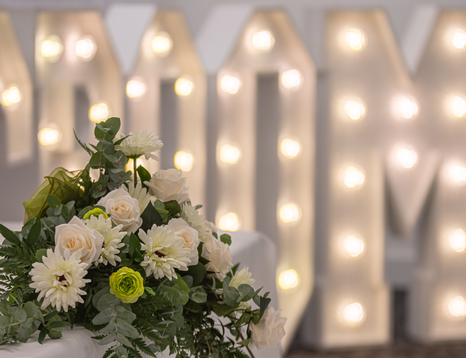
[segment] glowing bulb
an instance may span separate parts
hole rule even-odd
[[[194,87],[194,83],[189,80],[185,78],[179,78],[175,83],[175,92],[180,96],[186,96],[190,95]]]
[[[459,253],[463,252],[465,250],[466,246],[466,236],[463,230],[459,229],[456,229],[452,234],[449,239],[449,243],[452,249]]]
[[[91,36],[85,36],[78,41],[75,46],[75,53],[77,57],[84,61],[90,61],[94,57],[97,50],[97,46],[94,40]]]
[[[170,51],[172,47],[172,42],[171,38],[168,34],[163,32],[156,36],[152,39],[152,49],[154,53],[161,55],[167,55]]]
[[[451,107],[452,114],[456,117],[459,118],[464,116],[466,112],[466,101],[462,98],[458,96],[452,100]]]
[[[138,80],[131,80],[127,82],[126,90],[127,96],[130,98],[137,98],[143,96],[146,91],[146,86],[142,81]]]
[[[363,307],[360,303],[356,302],[353,303],[348,305],[344,307],[343,312],[343,317],[348,325],[352,326],[356,326],[362,323],[365,317],[365,312]]]
[[[58,36],[54,35],[50,36],[50,37],[43,41],[40,48],[41,54],[44,58],[46,58],[50,61],[54,62],[58,60],[63,50],[63,46],[61,40]]]
[[[419,111],[419,107],[417,103],[414,99],[406,98],[402,98],[398,101],[397,106],[397,110],[400,116],[404,118],[405,119],[411,119],[415,117],[418,113]]]
[[[450,164],[447,168],[447,174],[450,180],[457,184],[463,184],[466,180],[466,169],[463,165],[457,164]]]
[[[352,50],[357,51],[361,50],[364,46],[365,44],[365,36],[361,29],[349,29],[345,34],[345,40],[347,44]]]
[[[224,144],[220,149],[220,160],[224,163],[229,164],[233,164],[237,163],[241,155],[240,149],[236,147],[228,144]]]
[[[21,95],[19,89],[15,86],[13,86],[3,91],[2,96],[2,104],[6,107],[8,107],[18,103],[21,101]]]
[[[55,128],[45,127],[39,131],[38,136],[39,143],[44,146],[50,146],[58,143],[58,142],[60,138],[60,132],[56,129]]]
[[[101,103],[91,106],[91,107],[89,111],[89,119],[93,122],[97,123],[102,121],[108,118],[109,114],[109,109],[107,104],[105,103]]]
[[[298,275],[296,271],[292,269],[287,270],[283,271],[279,274],[278,283],[280,288],[284,290],[292,289],[293,288],[297,287],[299,280]]]
[[[466,302],[462,296],[457,296],[452,299],[451,300],[448,305],[448,310],[450,314],[454,317],[462,317],[466,316]]]
[[[396,150],[396,158],[399,164],[403,167],[407,169],[411,168],[417,163],[418,157],[417,153],[413,150],[406,148],[400,148]]]
[[[348,101],[347,101],[344,107],[344,109],[349,118],[353,120],[358,120],[362,118],[364,116],[365,112],[365,107],[363,103],[359,101],[352,100]]]
[[[352,257],[357,257],[363,253],[365,246],[364,241],[359,237],[355,236],[351,235],[353,236],[349,236],[344,239],[343,246],[346,252]]]
[[[459,49],[463,49],[466,45],[466,33],[465,31],[461,29],[457,29],[453,35],[452,39],[452,43],[455,48]]]
[[[134,161],[133,159],[129,159],[126,165],[126,171],[130,171],[134,173]],[[136,168],[140,166],[142,163],[141,159],[139,158],[137,159],[136,160]]]
[[[286,157],[292,159],[290,158],[294,158],[299,154],[301,147],[300,149],[300,144],[296,141],[288,138],[281,140],[280,149],[281,153]]]
[[[240,222],[237,214],[233,212],[230,212],[220,217],[218,226],[221,230],[228,231],[237,231],[240,227]]]
[[[290,70],[284,71],[281,75],[281,83],[284,88],[290,89],[294,89],[299,87],[302,82],[302,77],[301,73],[297,70],[296,69],[292,69]]]
[[[254,48],[260,51],[264,51],[265,52],[269,51],[273,48],[275,41],[275,40],[271,32],[267,31],[261,31],[255,33],[252,38],[252,43]]]
[[[293,203],[289,203],[282,205],[279,210],[279,214],[280,220],[284,223],[290,223],[298,221],[301,217],[301,212],[297,204]]]
[[[344,175],[344,183],[346,187],[351,188],[357,187],[362,185],[365,181],[365,177],[363,173],[363,172],[352,166],[345,168]]]
[[[194,162],[194,158],[192,154],[188,152],[183,151],[179,151],[175,154],[174,161],[175,167],[185,172],[189,172],[193,167]]]
[[[239,78],[232,76],[228,75],[225,75],[221,78],[221,82],[220,87],[222,91],[231,94],[236,94],[239,90],[241,83],[239,79]]]

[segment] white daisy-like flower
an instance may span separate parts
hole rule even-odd
[[[141,251],[145,252],[144,259],[141,264],[145,269],[148,278],[152,273],[156,279],[166,277],[170,280],[177,277],[175,271],[177,269],[184,271],[188,270],[187,266],[190,262],[191,249],[185,247],[183,238],[176,233],[165,226],[158,227],[155,225],[146,233],[140,229],[139,234],[139,238],[144,242],[141,246]]]
[[[144,155],[147,160],[151,158],[158,160],[158,157],[153,153],[159,150],[163,147],[163,142],[157,138],[160,138],[149,131],[145,130],[141,132],[131,132],[127,138],[123,140],[121,144],[114,147],[118,150],[121,150],[127,157],[132,158],[137,158]]]
[[[81,297],[87,293],[80,289],[92,280],[84,279],[87,274],[87,270],[88,264],[79,260],[81,254],[79,251],[71,254],[69,250],[65,250],[63,258],[59,252],[48,248],[46,256],[43,256],[43,263],[37,262],[33,263],[33,268],[29,273],[32,277],[32,282],[30,287],[35,289],[36,293],[40,292],[37,301],[44,299],[41,308],[44,309],[50,305],[54,307],[59,311],[63,308],[64,312],[68,312],[68,307],[75,307],[77,302],[84,303]]]
[[[95,262],[95,266],[102,262],[106,266],[109,262],[112,266],[116,266],[121,259],[118,255],[120,252],[120,248],[124,246],[122,241],[126,234],[124,231],[122,233],[123,224],[112,228],[112,222],[110,218],[106,219],[101,214],[99,217],[91,216],[85,223],[87,227],[94,229],[100,232],[104,238],[104,240],[99,259]]]
[[[123,189],[129,193],[131,197],[137,199],[139,204],[140,212],[142,214],[146,208],[149,203],[150,202],[154,203],[157,200],[156,197],[150,194],[147,189],[142,186],[142,183],[138,182],[136,186],[132,185],[127,186],[123,184],[121,187]]]
[[[229,286],[237,288],[241,285],[243,284],[247,284],[251,286],[253,286],[255,282],[255,281],[252,277],[252,273],[249,272],[249,267],[245,267],[239,271],[237,271],[231,280]]]
[[[211,226],[209,222],[205,219],[204,215],[200,214],[198,210],[194,207],[188,203],[184,203],[182,207],[181,217],[194,229],[199,232],[199,237],[201,241],[205,241],[209,232],[212,233],[212,231],[216,232],[216,228]]]

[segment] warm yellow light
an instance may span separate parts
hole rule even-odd
[[[365,107],[363,103],[359,101],[351,100],[350,100],[345,103],[344,109],[349,118],[353,120],[358,120],[362,118],[364,116],[365,112]]]
[[[131,80],[127,82],[126,90],[127,96],[130,98],[137,98],[143,96],[146,91],[146,86],[143,81],[137,80]]]
[[[451,105],[451,109],[452,113],[455,117],[460,118],[464,116],[466,112],[466,101],[462,98],[458,96],[457,96],[452,100]]]
[[[152,48],[153,52],[158,54],[161,55],[167,55],[170,51],[172,47],[172,41],[170,36],[166,33],[160,33],[159,35],[155,36],[152,40]]]
[[[9,88],[4,90],[2,94],[2,105],[6,107],[8,107],[18,103],[21,101],[21,95],[19,89],[15,86]]]
[[[286,157],[292,159],[290,158],[294,158],[299,154],[301,147],[300,149],[300,144],[296,141],[288,138],[281,140],[280,149],[281,153]]]
[[[186,96],[190,95],[194,87],[194,83],[189,80],[185,78],[179,78],[175,83],[175,92],[180,96]]]
[[[89,119],[93,122],[97,123],[102,121],[108,118],[109,114],[109,108],[107,104],[105,103],[97,103],[99,104],[95,104],[90,108],[89,113]]]
[[[233,164],[237,163],[240,158],[241,154],[241,151],[236,147],[228,144],[224,144],[220,149],[220,160],[224,163],[229,164]]]
[[[293,203],[289,203],[282,205],[279,210],[279,216],[280,220],[284,223],[292,223],[298,221],[301,217],[301,211],[297,204]]]
[[[399,114],[399,115],[405,119],[411,119],[415,117],[418,113],[419,111],[419,107],[417,103],[414,99],[404,97],[406,98],[400,98],[397,104],[397,110]]]
[[[297,287],[298,283],[299,283],[299,279],[298,275],[296,271],[292,269],[287,270],[283,271],[279,274],[278,283],[280,288],[284,290],[286,290],[291,289]]]
[[[77,42],[75,46],[75,53],[77,57],[84,61],[90,61],[94,57],[97,50],[97,46],[94,40],[91,36],[86,36],[77,41]]]
[[[192,154],[188,152],[184,151],[177,151],[174,157],[174,161],[175,167],[185,172],[189,172],[193,167],[194,162],[194,158]]]
[[[39,131],[38,136],[39,143],[44,146],[50,146],[58,143],[58,142],[60,138],[60,132],[56,129],[55,128],[45,127]]]
[[[252,43],[254,48],[260,51],[264,51],[265,52],[269,51],[273,48],[275,41],[275,40],[271,32],[267,31],[259,31],[254,34],[252,38]]]
[[[464,231],[460,229],[458,229],[453,232],[449,238],[449,243],[452,249],[459,253],[463,252],[465,250],[466,246],[466,236]]]
[[[228,231],[237,231],[240,227],[240,223],[239,218],[237,214],[233,212],[230,212],[220,217],[218,226],[221,230]]]
[[[447,174],[451,181],[452,181],[457,184],[463,184],[466,180],[466,169],[463,165],[457,164],[450,164],[447,168]]]
[[[54,35],[50,36],[50,37],[43,41],[40,48],[41,54],[43,57],[48,59],[54,61],[58,60],[63,50],[63,46],[61,40],[58,36]]]
[[[365,246],[364,242],[361,238],[357,236],[351,235],[352,236],[348,236],[344,239],[343,246],[346,252],[352,257],[357,257],[363,253]]]
[[[450,314],[454,317],[465,317],[466,315],[466,302],[462,296],[457,296],[453,298],[449,302],[448,306],[448,310]]]
[[[289,89],[293,89],[297,88],[301,85],[302,81],[302,76],[300,72],[296,69],[293,69],[282,72],[281,77],[281,83],[283,87]]]
[[[363,172],[352,166],[345,168],[344,175],[344,183],[346,187],[351,188],[358,187],[364,184],[365,180],[365,177]]]
[[[134,173],[134,161],[133,159],[129,159],[126,165],[126,171],[130,171]],[[143,163],[139,157],[136,161],[136,168]]]
[[[241,84],[240,79],[236,77],[229,75],[224,75],[221,79],[220,87],[222,91],[231,94],[235,94],[239,91]]]
[[[345,36],[345,40],[347,44],[352,50],[357,51],[361,50],[364,46],[366,41],[365,40],[365,36],[362,30],[353,28],[346,31]]]
[[[365,317],[365,312],[364,308],[360,303],[356,302],[355,302],[345,306],[343,310],[343,317],[348,325],[352,326],[356,326],[361,324],[363,321]]]
[[[452,39],[452,43],[455,48],[459,49],[463,49],[466,45],[466,32],[462,29],[457,29],[453,35]]]
[[[413,150],[408,148],[403,147],[396,149],[396,159],[398,162],[402,167],[407,169],[411,168],[417,163],[418,157],[417,153]]]

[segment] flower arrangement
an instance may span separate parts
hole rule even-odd
[[[103,357],[141,357],[142,353],[154,357],[166,349],[178,357],[244,357],[253,356],[250,347],[275,346],[284,335],[284,318],[269,305],[271,299],[253,288],[254,280],[247,267],[238,270],[238,265],[233,266],[230,250],[231,238],[228,234],[217,235],[217,228],[199,213],[200,206],[192,206],[182,172],[176,169],[159,170],[153,176],[142,165],[135,167],[140,156],[157,159],[154,153],[164,145],[157,137],[145,131],[116,139],[120,126],[119,118],[110,118],[97,124],[95,129],[96,145],[79,143],[90,155],[89,164],[80,172],[70,172],[62,168],[55,169],[29,200],[24,203],[26,213],[23,229],[15,233],[0,224],[0,232],[5,239],[0,248],[0,297],[0,344],[27,341],[34,332],[39,331],[38,339],[41,344],[46,337],[58,340],[66,326],[81,325],[93,332],[98,344],[109,347]],[[125,169],[130,158],[134,164],[133,173]],[[98,180],[91,179],[91,170],[98,172]]]

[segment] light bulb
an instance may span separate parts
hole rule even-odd
[[[109,108],[107,104],[105,103],[97,103],[99,104],[95,104],[90,108],[89,113],[89,119],[93,122],[97,123],[102,121],[108,118],[109,114]]]
[[[457,29],[453,35],[452,40],[452,44],[455,48],[459,49],[463,49],[466,45],[466,32],[462,29]]]
[[[84,61],[89,61],[93,59],[95,55],[97,50],[97,46],[94,40],[91,36],[86,36],[77,41],[77,42],[75,46],[75,53],[77,57]]]
[[[40,48],[41,54],[43,57],[48,59],[49,61],[54,62],[58,60],[63,50],[63,47],[61,39],[57,36],[56,35],[52,35],[47,38],[47,39],[43,41]]]
[[[16,86],[13,86],[4,90],[2,93],[2,105],[6,107],[8,107],[18,103],[21,101],[21,94],[19,90]]]
[[[458,318],[466,316],[466,302],[462,296],[457,296],[453,298],[449,302],[448,306],[448,310],[450,314],[454,317],[458,317]]]
[[[403,97],[398,100],[396,104],[396,109],[398,113],[398,115],[405,119],[413,119],[418,114],[419,110],[419,106],[416,100],[412,98]]]
[[[130,171],[134,173],[134,160],[130,158],[127,163],[126,166],[126,171]],[[136,158],[136,168],[143,163],[139,157],[137,160]]]
[[[296,203],[288,203],[286,204],[282,205],[279,210],[279,216],[280,220],[284,223],[292,223],[298,221],[301,217],[301,211]]]
[[[465,250],[466,246],[466,236],[463,230],[459,229],[458,229],[453,232],[449,238],[449,243],[452,249],[459,253],[463,252]]]
[[[177,95],[182,96],[186,96],[190,95],[194,87],[194,83],[189,80],[185,78],[179,78],[175,83],[175,91]]]
[[[224,163],[229,164],[233,164],[237,163],[240,158],[241,154],[240,150],[236,147],[228,144],[224,144],[220,149],[220,160]]]
[[[361,101],[357,100],[350,100],[345,103],[344,109],[349,118],[356,121],[362,118],[366,112],[364,104]]]
[[[237,214],[233,212],[230,212],[220,217],[218,226],[221,230],[228,231],[237,231],[240,227],[240,223],[239,218]]]
[[[347,44],[352,50],[357,51],[361,50],[364,46],[366,41],[365,36],[362,30],[353,28],[346,31],[345,36],[345,40]]]
[[[131,80],[127,82],[126,90],[127,96],[130,98],[138,98],[144,95],[146,91],[146,86],[143,81],[137,80]]]
[[[287,270],[283,271],[279,274],[278,283],[280,288],[284,290],[286,290],[291,289],[297,287],[298,283],[299,283],[299,279],[298,275],[296,271],[292,269]]]
[[[405,147],[400,147],[395,150],[395,154],[398,164],[407,169],[411,168],[417,163],[418,157],[418,156],[415,150]]]
[[[49,127],[45,127],[40,130],[38,134],[38,138],[39,142],[42,146],[50,146],[56,144],[57,144],[60,139],[60,132],[55,128]]]
[[[179,151],[175,153],[174,161],[175,167],[185,172],[189,172],[193,167],[194,162],[194,158],[192,154],[188,152],[184,151]]]
[[[275,42],[275,40],[271,32],[267,31],[263,30],[265,31],[260,31],[255,33],[252,38],[252,43],[254,48],[257,50],[261,51],[266,52],[270,51],[273,47]]]
[[[446,169],[446,173],[448,177],[453,183],[458,184],[462,184],[466,182],[466,169],[465,165],[452,163],[448,165]]]
[[[365,317],[365,311],[363,307],[360,303],[356,302],[355,302],[345,306],[343,310],[343,317],[348,325],[352,326],[356,326],[360,325],[363,321]]]
[[[295,89],[299,87],[301,85],[302,81],[302,77],[301,73],[297,70],[296,69],[293,69],[282,72],[281,77],[281,83],[284,88],[289,89]]]
[[[231,94],[235,94],[239,91],[241,83],[239,78],[229,75],[224,75],[221,79],[220,87],[222,91]]]
[[[345,169],[344,174],[344,183],[346,187],[351,188],[358,187],[364,184],[365,180],[365,177],[363,172],[352,166],[350,166]]]
[[[168,55],[172,47],[172,42],[171,38],[167,33],[163,32],[153,38],[151,44],[153,52],[160,55]]]
[[[360,237],[353,235],[349,235],[351,236],[348,236],[344,239],[343,246],[346,252],[352,257],[357,257],[363,253],[365,246],[364,242]]]
[[[280,148],[282,155],[288,158],[294,158],[299,154],[301,147],[300,149],[300,145],[297,141],[287,138],[286,138],[281,141]]]
[[[464,116],[466,112],[466,101],[461,97],[457,96],[452,100],[451,105],[451,109],[452,113],[455,117],[460,118]]]

